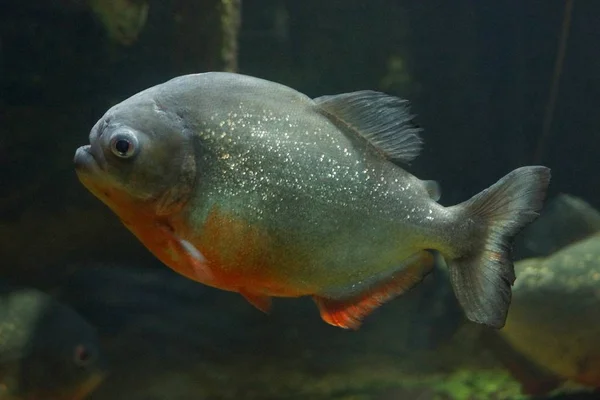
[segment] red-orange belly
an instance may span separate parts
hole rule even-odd
[[[281,270],[275,271],[278,266],[273,265],[273,260],[281,259],[277,253],[285,250],[276,248],[266,232],[241,220],[222,213],[215,207],[209,214],[199,234],[195,235],[184,220],[157,221],[153,224],[143,223],[138,219],[126,225],[157,258],[172,269],[190,279],[224,290],[236,292],[246,292],[281,297],[295,297],[311,294],[306,288],[302,290],[297,288],[291,283],[282,278]],[[204,276],[194,266],[194,261],[185,247],[178,243],[177,238],[185,239],[198,250],[204,260],[205,267],[210,271],[210,277]]]

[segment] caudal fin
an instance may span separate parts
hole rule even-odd
[[[457,258],[447,260],[451,283],[458,300],[469,320],[496,328],[503,328],[511,300],[511,288],[515,279],[514,267],[511,257],[512,243],[515,236],[539,215],[550,179],[550,170],[542,166],[529,166],[516,169],[485,190],[465,202],[453,207],[466,221],[470,220],[479,226],[483,225],[484,229],[475,229],[474,244],[466,247],[468,252]]]

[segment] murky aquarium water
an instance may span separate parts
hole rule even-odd
[[[1,0],[0,13],[0,400],[451,400],[600,399],[600,99],[600,2],[580,0],[533,1],[275,0]]]

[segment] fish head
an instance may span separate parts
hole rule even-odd
[[[22,313],[33,313],[33,325],[23,330],[25,346],[22,347],[22,357],[15,361],[18,372],[9,381],[7,388],[8,394],[17,399],[74,400],[82,400],[88,397],[104,380],[108,372],[108,363],[105,356],[95,327],[82,318],[75,310],[42,296],[39,306],[35,308],[23,308]]]
[[[57,346],[50,348],[34,348],[32,352],[22,363],[22,373],[17,383],[10,388],[10,394],[15,398],[58,400],[83,400],[96,390],[106,377],[108,372],[107,364],[97,344],[89,342],[80,342],[64,348]]]
[[[195,181],[196,165],[192,142],[193,138],[188,132],[182,118],[174,112],[168,111],[142,92],[108,110],[92,129],[89,136],[90,144],[77,149],[74,159],[76,172],[82,184],[116,213],[126,225],[131,222],[133,216],[167,216],[180,209],[190,198]]]
[[[70,317],[68,326],[65,321],[59,325],[62,326],[60,339],[55,339],[51,345],[41,346],[37,366],[44,367],[31,369],[32,374],[40,370],[40,375],[33,377],[32,381],[40,382],[38,388],[44,388],[44,394],[55,393],[54,397],[58,400],[82,400],[88,397],[104,380],[108,373],[109,365],[101,346],[101,343],[95,328],[82,318],[77,321]],[[57,326],[61,319],[66,319],[68,315],[56,315],[48,323]],[[47,331],[55,336],[60,333],[57,328],[49,327]],[[48,381],[47,374],[48,369],[53,371],[52,380]],[[70,312],[70,310],[64,310],[63,313]]]
[[[96,390],[106,377],[108,373],[108,364],[96,342],[81,342],[70,346],[67,352],[63,353],[60,359],[55,360],[53,371],[55,371],[52,384],[46,383],[37,387],[43,388],[44,395],[52,394],[52,399],[59,400],[81,400],[85,399]]]

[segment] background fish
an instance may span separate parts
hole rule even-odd
[[[466,202],[449,208],[438,205],[439,191],[437,183],[418,179],[397,165],[415,159],[422,145],[419,130],[411,124],[407,101],[377,92],[363,91],[313,99],[283,85],[242,75],[216,72],[179,77],[141,92],[108,110],[91,130],[90,145],[79,148],[74,159],[79,178],[90,191],[110,207],[147,248],[164,263],[189,278],[221,289],[238,292],[260,310],[269,311],[272,297],[313,296],[326,323],[346,328],[358,328],[363,318],[381,304],[411,288],[433,269],[434,257],[430,250],[439,251],[448,262],[452,286],[469,320],[497,327],[503,326],[510,301],[514,273],[509,251],[513,236],[538,215],[550,177],[550,170],[540,166],[519,168]]]
[[[521,381],[525,393],[536,395],[548,393],[568,380],[591,387],[600,388],[600,227],[600,213],[579,198],[562,194],[551,202],[542,217],[531,226],[528,237],[523,239],[533,249],[559,249],[554,253],[545,257],[530,258],[517,262],[515,267],[519,277],[513,289],[513,299],[505,327],[499,331],[499,337],[491,332],[483,332],[484,339],[517,379]],[[588,232],[588,237],[580,238]],[[568,240],[570,235],[575,241]]]
[[[0,399],[12,400],[80,400],[86,398],[101,382],[105,373],[105,361],[101,353],[95,329],[70,308],[54,300],[49,296],[37,290],[25,288],[14,288],[3,285],[0,289]]]

